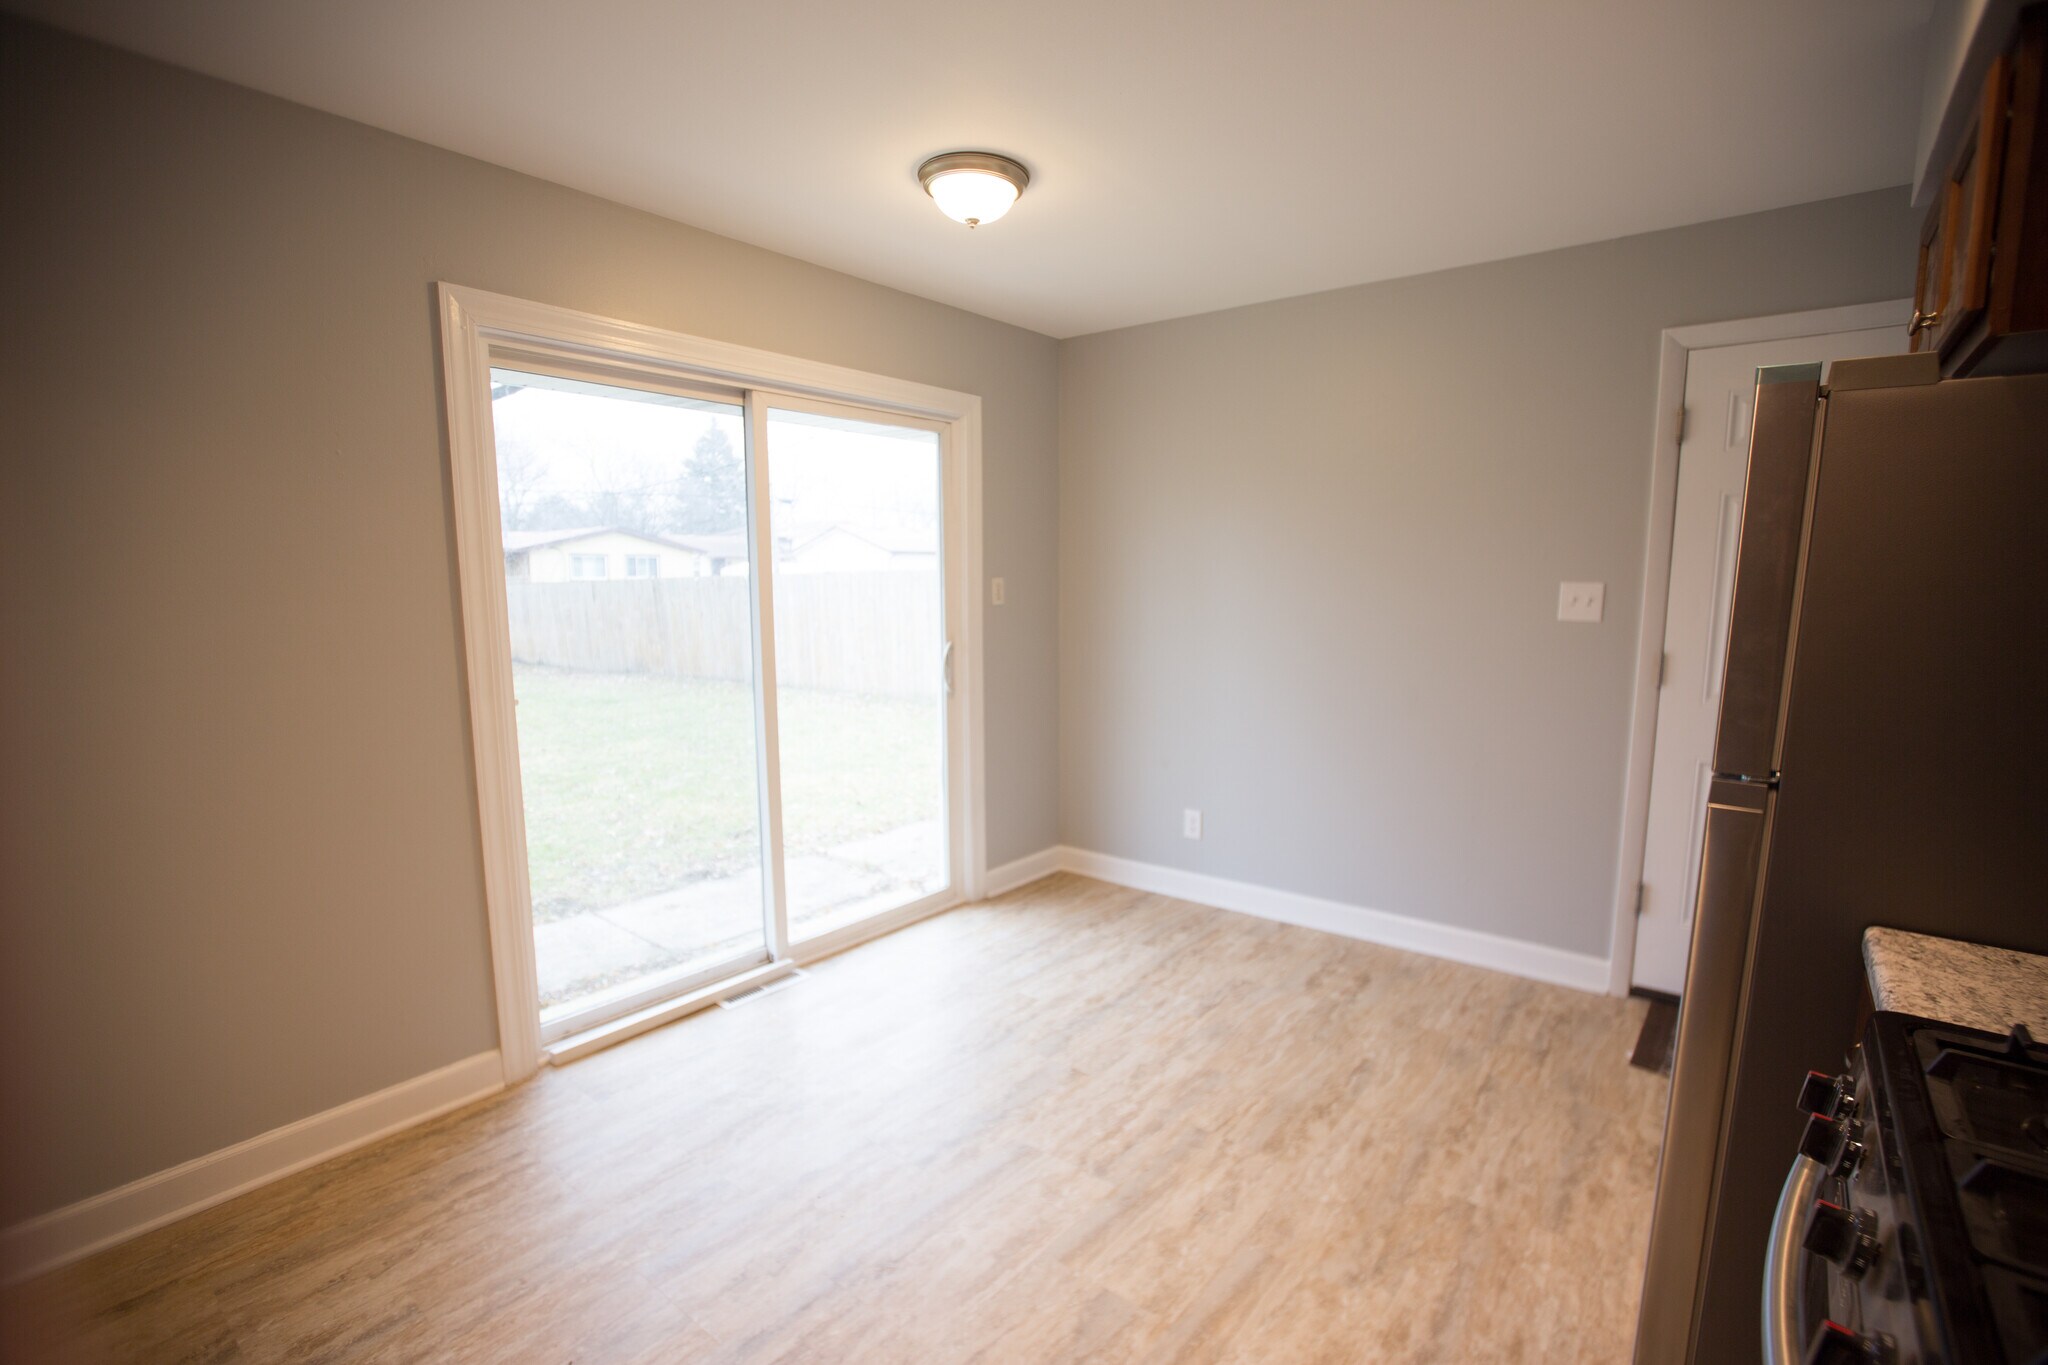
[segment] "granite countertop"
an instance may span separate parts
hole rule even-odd
[[[2037,1039],[2048,1041],[2048,957],[1874,926],[1865,930],[1862,950],[1876,1009],[1900,1012],[1990,1032],[2005,1033],[2016,1023],[2024,1023]]]

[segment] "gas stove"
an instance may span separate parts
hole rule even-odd
[[[1774,1238],[1772,1265],[1789,1271],[1790,1290],[1765,1294],[1774,1311],[1797,1316],[1807,1361],[1831,1365],[2048,1365],[2048,1050],[2020,1027],[2002,1037],[1900,1014],[1874,1014],[1845,1076],[1809,1075],[1799,1101],[1810,1116]],[[1766,1356],[1774,1356],[1772,1323],[1766,1320]]]

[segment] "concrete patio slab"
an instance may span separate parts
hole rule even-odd
[[[828,850],[827,857],[872,868],[883,874],[892,882],[923,886],[938,876],[944,864],[943,834],[941,822],[935,818],[897,827],[879,834],[841,844]]]
[[[709,879],[613,907],[535,926],[539,988],[543,1000],[564,1001],[597,988],[694,960],[706,962],[737,953],[760,939],[762,892],[759,870]],[[836,847],[828,853],[792,857],[787,864],[787,896],[793,929],[805,937],[924,896],[940,865],[940,826],[924,821]]]
[[[540,997],[545,1000],[562,998],[583,982],[609,977],[633,969],[654,970],[674,958],[675,953],[594,915],[587,914],[535,926],[535,954]]]
[[[732,876],[706,880],[599,912],[595,916],[680,954],[696,956],[720,944],[731,943],[735,949],[750,938],[759,939],[762,921],[762,893],[758,870]]]

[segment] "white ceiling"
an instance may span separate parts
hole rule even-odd
[[[1930,0],[1175,0],[865,0],[698,0],[0,0],[0,4],[115,44],[889,285],[1061,337],[1902,184],[1910,177]],[[1034,185],[1006,220],[971,232],[943,218],[919,190],[913,170],[930,153],[964,147],[1008,152],[1032,168]]]

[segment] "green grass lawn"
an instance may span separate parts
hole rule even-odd
[[[545,922],[753,867],[759,855],[752,688],[745,684],[638,675],[585,673],[537,665],[515,665],[517,717],[535,917]],[[779,705],[786,852],[794,857],[941,815],[940,701],[784,689]]]

